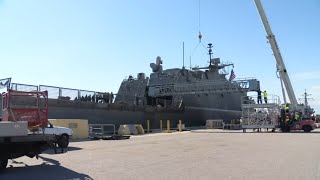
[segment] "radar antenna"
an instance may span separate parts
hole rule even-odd
[[[212,43],[209,43],[208,46],[208,52],[209,56],[210,60],[209,58],[210,65],[209,66],[213,65],[212,64],[212,53],[213,55],[212,50],[212,46],[213,48]]]

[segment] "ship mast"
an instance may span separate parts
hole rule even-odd
[[[208,51],[210,60],[209,58],[210,65],[208,66],[211,67],[212,63],[212,53],[213,55],[212,51],[212,47],[213,47],[211,42],[210,44],[209,42],[208,47],[209,50]]]
[[[184,50],[184,41],[183,43],[183,69],[185,69],[185,62],[184,53],[185,55]]]
[[[308,104],[308,100],[312,100],[314,98],[309,98],[307,97],[312,95],[310,94],[308,94],[306,90],[306,88],[304,94],[303,92],[303,97],[304,103],[307,108]],[[299,100],[302,100],[302,98],[299,98]]]

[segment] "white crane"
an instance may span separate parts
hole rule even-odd
[[[268,21],[266,16],[262,5],[260,0],[254,0],[262,21],[267,34],[267,38],[271,46],[271,48],[275,57],[277,65],[277,71],[279,72],[281,84],[282,86],[282,82],[284,83],[287,94],[289,99],[291,103],[294,107],[297,107],[298,103],[289,77],[288,72],[286,68],[280,52],[280,50],[277,44],[275,36],[272,32]],[[285,93],[283,89],[282,88],[283,91],[284,101],[286,101]]]

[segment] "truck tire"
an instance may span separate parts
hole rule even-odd
[[[1,159],[0,162],[0,170],[2,170],[6,168],[8,163],[8,159]]]
[[[65,134],[61,135],[61,136],[58,140],[58,147],[63,148],[64,148],[68,147],[69,141],[69,136]]]
[[[304,133],[305,132],[311,132],[312,129],[311,126],[310,126],[306,125],[308,126],[303,126]]]

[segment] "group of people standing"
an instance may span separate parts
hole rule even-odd
[[[79,99],[80,101],[88,102],[103,103],[112,103],[114,98],[114,96],[112,92],[110,93],[104,93],[93,95],[89,95],[81,96]],[[74,100],[76,101],[78,100],[77,96]]]
[[[257,91],[258,96],[257,99],[258,104],[262,104],[262,93],[264,98],[265,103],[268,103],[268,92],[267,94],[266,90],[262,92],[260,89],[258,90]]]

